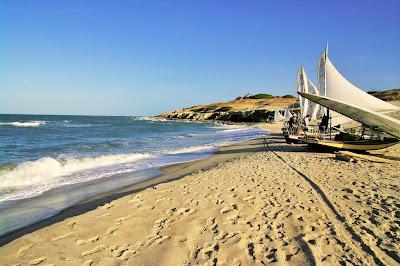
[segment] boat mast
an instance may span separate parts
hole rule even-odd
[[[326,115],[328,116],[329,122],[329,134],[331,138],[332,119],[331,115],[330,114],[330,110],[331,109],[327,108],[327,111]],[[327,94],[326,77],[327,73],[326,72],[326,67],[325,67],[324,75],[324,94],[325,98]],[[325,59],[325,66],[327,66],[326,65],[328,54],[328,42],[326,42],[325,53],[324,55]]]
[[[326,42],[325,55],[324,54],[325,59],[324,63],[325,61],[324,76],[324,95],[326,98],[327,94],[326,79],[326,63],[328,52],[328,42]]]

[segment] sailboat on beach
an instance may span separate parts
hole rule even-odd
[[[273,118],[274,123],[280,122],[285,120],[285,116],[281,114],[281,112],[279,110],[275,110],[274,113],[274,120]]]
[[[385,148],[395,144],[400,141],[400,135],[396,132],[400,131],[400,121],[391,117],[384,115],[384,113],[395,111],[400,109],[400,108],[373,96],[360,89],[344,78],[334,66],[328,56],[328,46],[319,58],[318,67],[318,88],[308,79],[302,66],[297,73],[297,88],[299,96],[301,111],[300,116],[304,123],[300,123],[294,134],[286,134],[285,137],[289,140],[297,139],[304,143],[338,149],[361,150],[369,150]],[[345,130],[343,126],[352,121],[360,122],[362,125],[354,128],[349,128]],[[310,121],[316,122],[313,125]]]
[[[336,149],[359,150],[373,150],[386,148],[392,146],[400,141],[400,120],[398,120],[389,116],[339,100],[337,100],[327,97],[300,92],[297,92],[302,96],[329,109],[354,120],[362,124],[361,129],[358,133],[354,133],[343,130],[333,138],[305,138],[304,142],[311,145],[327,147]]]

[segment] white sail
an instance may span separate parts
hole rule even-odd
[[[308,80],[304,70],[302,66],[298,69],[296,81],[297,91],[304,92],[308,93]],[[300,95],[299,94],[299,98],[300,108],[301,118],[304,118],[306,115],[308,107],[308,103],[309,103],[308,99],[305,98]]]
[[[303,92],[315,94],[319,95],[319,92],[315,85],[308,79],[303,67],[301,66],[298,71],[297,74],[297,90]],[[318,118],[318,112],[320,108],[319,104],[314,103],[303,97],[299,95],[300,108],[301,112],[301,117],[304,118],[307,116],[310,116],[310,119],[313,120]]]
[[[314,120],[321,117],[318,116],[318,114],[319,110],[321,106],[311,101],[310,101],[308,105],[307,115],[310,116],[310,120]],[[319,91],[313,83],[309,80],[308,81],[308,91],[309,93],[319,95]]]
[[[318,64],[318,87],[321,95],[324,96],[341,101],[352,103],[356,106],[378,112],[385,112],[399,110],[399,108],[391,104],[381,100],[371,95],[360,89],[344,78],[333,65],[327,54],[327,48],[321,55]],[[332,122],[332,126],[344,123],[351,120],[335,112],[331,112]]]
[[[285,120],[288,121],[289,121],[292,116],[293,116],[289,109],[285,109],[284,114]]]
[[[323,106],[341,113],[363,124],[371,127],[385,132],[399,139],[400,139],[400,121],[394,118],[375,111],[373,111],[367,108],[357,106],[351,103],[327,97],[310,94],[302,92],[297,92],[301,95],[306,98]]]
[[[280,122],[285,120],[285,117],[281,114],[279,110],[275,110],[274,115],[274,123]]]

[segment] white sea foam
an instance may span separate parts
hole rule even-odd
[[[46,124],[46,121],[31,121],[27,122],[0,122],[0,125],[6,125],[18,127],[40,127],[38,126]]]
[[[162,118],[151,117],[145,116],[137,116],[139,117],[135,117],[133,118],[137,121],[144,121],[161,122],[173,122],[173,120],[169,120]]]
[[[206,151],[210,151],[216,148],[216,146],[212,145],[199,145],[201,146],[196,146],[184,148],[173,150],[167,150],[164,152],[171,154],[189,153],[202,152]]]
[[[126,154],[106,155],[97,157],[71,158],[56,159],[51,157],[44,157],[34,161],[29,161],[21,163],[11,170],[4,172],[0,175],[0,188],[11,187],[17,187],[34,185],[51,181],[55,181],[57,178],[70,175],[78,172],[96,168],[100,168],[132,162],[151,156],[147,154],[131,153],[133,154]]]

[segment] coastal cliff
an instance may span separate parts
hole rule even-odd
[[[290,95],[282,96],[273,96],[266,94],[260,94],[256,95],[249,95],[242,97],[240,97],[232,101],[193,106],[189,108],[184,108],[170,112],[166,112],[157,116],[157,118],[169,119],[201,121],[211,120],[213,121],[236,122],[265,122],[271,119],[275,110],[281,110],[287,108],[298,109],[298,99]]]

